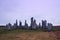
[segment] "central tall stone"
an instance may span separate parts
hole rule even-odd
[[[42,27],[44,30],[45,28],[46,30],[47,22],[46,20],[42,20]]]
[[[36,29],[37,27],[36,21],[37,20],[33,19],[33,17],[31,17],[31,22],[30,29]]]
[[[34,21],[33,22],[33,17],[31,17],[31,22],[30,29],[32,29]]]

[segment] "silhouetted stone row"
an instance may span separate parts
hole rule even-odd
[[[31,29],[29,30],[36,29],[42,29],[40,28],[45,29],[46,29],[50,31],[52,28],[52,24],[51,23],[47,23],[47,21],[46,20],[42,20],[42,26],[39,22],[39,25],[37,25],[36,21],[32,16],[31,19],[31,23],[29,27],[26,19],[25,22],[25,24],[23,26],[22,23],[23,22],[19,21],[19,26],[17,21],[16,19],[16,23],[13,24],[15,25],[11,25],[11,23],[8,23],[6,26],[7,31],[8,30],[15,29]]]

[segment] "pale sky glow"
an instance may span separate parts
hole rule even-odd
[[[28,24],[30,24],[30,18],[33,17],[34,17],[34,20],[35,18],[38,24],[40,21],[40,24],[42,19],[45,20],[45,19],[49,22],[53,23],[55,25],[60,25],[60,0],[0,0],[0,25],[4,25],[10,22],[10,23],[14,24],[12,23],[15,23],[16,18],[19,22],[20,19],[24,24],[25,19],[26,19]]]

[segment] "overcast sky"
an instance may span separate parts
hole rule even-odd
[[[26,19],[28,21],[26,22],[30,24],[30,18],[33,17],[34,17],[34,20],[35,18],[38,24],[40,21],[40,24],[42,19],[45,20],[45,19],[49,22],[55,25],[59,25],[60,23],[60,0],[0,0],[0,25],[4,25],[10,22],[10,23],[14,24],[12,23],[15,23],[16,18],[19,22],[20,19],[24,24],[24,20]]]

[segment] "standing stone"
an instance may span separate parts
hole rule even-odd
[[[16,29],[16,23],[14,23],[13,28],[14,29]]]
[[[6,25],[6,29],[8,30],[11,30],[12,25],[9,23]]]
[[[42,29],[46,29],[47,23],[47,21],[46,20],[42,20]]]
[[[13,29],[17,29],[18,28],[18,24],[17,19],[15,24],[14,22]]]
[[[16,26],[15,24],[17,30],[18,27],[18,23],[16,18]]]
[[[39,22],[39,28],[41,28],[41,24]]]
[[[48,23],[48,31],[51,31],[52,29],[52,24],[50,23]]]
[[[36,29],[37,27],[36,20],[34,20],[32,29]]]
[[[30,29],[32,29],[34,21],[33,22],[33,17],[31,17],[31,22]]]
[[[19,24],[19,28],[23,29],[22,28],[22,22],[20,20]]]
[[[25,29],[28,29],[28,25],[26,19],[25,22]]]

